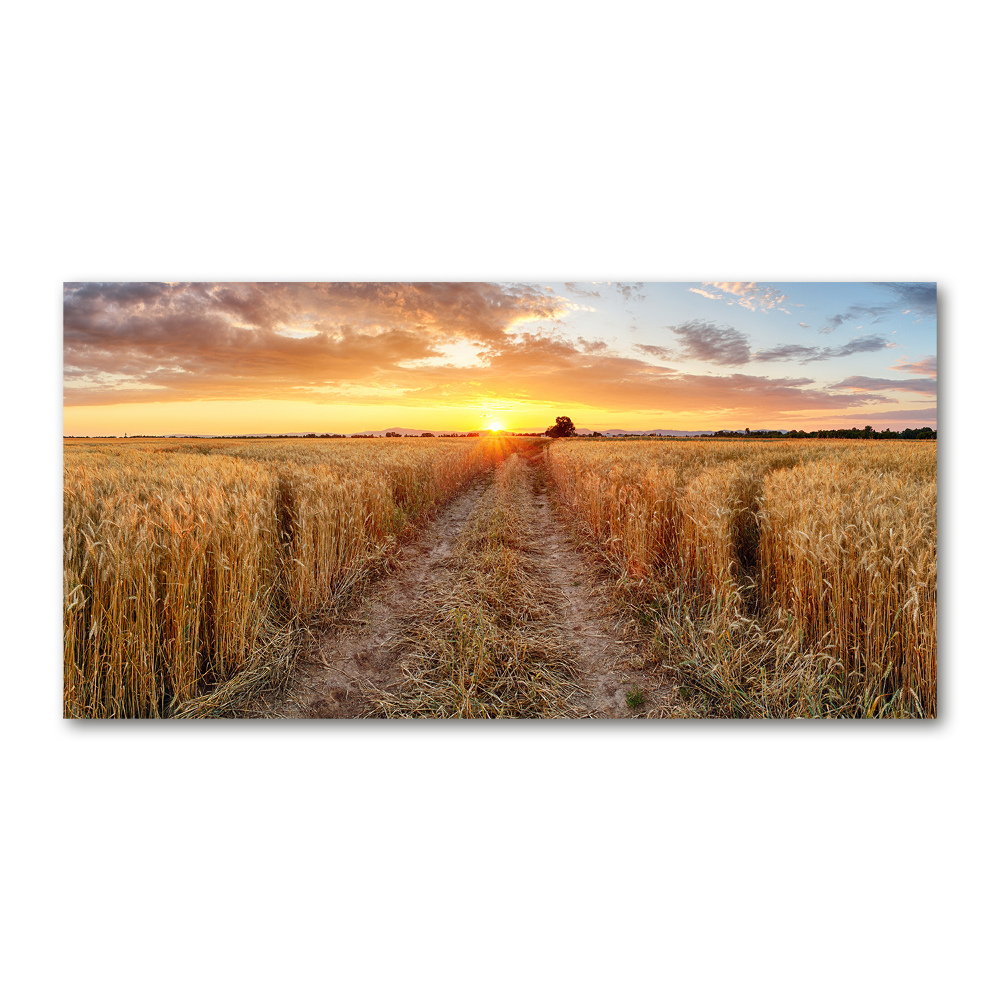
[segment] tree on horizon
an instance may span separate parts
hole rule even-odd
[[[553,438],[572,436],[576,434],[574,422],[567,416],[558,416],[554,425],[549,427],[545,432],[546,436]]]

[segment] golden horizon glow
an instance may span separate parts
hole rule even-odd
[[[618,411],[572,405],[527,405],[506,411],[503,418],[484,415],[479,407],[461,406],[408,407],[388,404],[334,405],[310,402],[271,400],[241,400],[233,401],[130,403],[64,407],[63,434],[72,437],[199,435],[231,436],[292,433],[363,433],[398,427],[441,433],[481,431],[544,431],[560,415],[569,415],[578,429],[605,431],[616,428],[630,430],[674,429],[684,431],[740,430],[749,423],[755,429],[771,426],[810,430],[878,424],[877,428],[934,425],[936,421],[913,412],[901,418],[890,412],[880,424],[874,407],[865,416],[833,411],[791,415],[774,424],[674,411]]]

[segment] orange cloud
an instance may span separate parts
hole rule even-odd
[[[936,379],[937,377],[937,357],[934,355],[926,355],[921,358],[919,362],[907,362],[905,357],[900,359],[900,364],[894,366],[890,366],[892,370],[910,372],[916,375],[922,375]]]

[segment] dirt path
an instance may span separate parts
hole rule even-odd
[[[401,549],[396,558],[396,569],[370,587],[359,603],[346,613],[341,625],[318,636],[306,646],[284,702],[277,710],[278,717],[339,718],[359,716],[365,704],[365,694],[373,689],[390,692],[399,682],[399,671],[385,647],[414,606],[429,589],[443,586],[443,579],[450,571],[446,564],[455,543],[488,484],[489,476],[481,476],[463,493],[447,504],[419,537]]]
[[[414,609],[445,599],[454,586],[460,560],[450,557],[494,477],[487,473],[441,511],[421,536],[398,552],[393,570],[371,587],[335,628],[318,635],[304,648],[284,702],[275,711],[279,717],[334,718],[359,717],[379,699],[391,699],[405,679],[398,641],[401,633],[413,626]],[[590,558],[577,549],[556,508],[540,451],[528,458],[530,494],[523,485],[517,503],[521,526],[518,550],[528,561],[527,573],[539,583],[539,596],[556,614],[549,613],[549,635],[571,656],[573,677],[578,690],[572,714],[608,718],[667,714],[677,699],[676,684],[654,663],[644,662],[641,642],[630,636],[627,619],[613,612],[608,587]],[[628,704],[628,692],[641,692],[642,702],[634,708]],[[441,642],[445,633],[434,632],[429,638]],[[508,461],[525,462],[516,455]]]

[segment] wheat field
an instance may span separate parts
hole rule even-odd
[[[663,652],[678,662],[687,680],[724,714],[935,715],[937,705],[936,442],[861,441],[564,441],[548,450],[549,468],[572,520],[594,542],[639,615],[659,631]]]
[[[622,605],[646,634],[665,669],[677,672],[692,692],[691,714],[738,716],[934,716],[937,710],[936,443],[885,441],[602,441],[568,438],[543,449],[543,465],[568,525],[611,574]],[[121,441],[66,441],[64,479],[64,714],[68,717],[157,717],[229,714],[258,691],[282,689],[303,634],[323,615],[350,599],[358,584],[388,569],[398,543],[481,473],[499,467],[520,448],[516,439],[493,435],[478,439]],[[504,487],[491,502],[508,535],[518,523],[518,491]],[[470,555],[469,579],[482,577]]]

